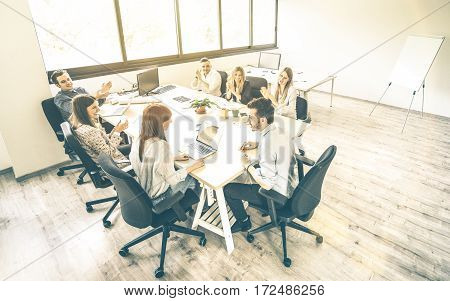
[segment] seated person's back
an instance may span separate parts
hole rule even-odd
[[[174,166],[174,158],[170,152],[168,143],[164,140],[156,137],[152,137],[143,142],[142,161],[139,157],[140,139],[138,139],[134,144],[130,156],[130,160],[141,185],[147,192],[151,198],[157,197],[166,191],[170,186],[174,186],[179,182],[184,179],[187,175],[186,171],[183,169],[178,172],[175,171]]]
[[[187,189],[191,189],[199,195],[199,185],[188,173],[197,168],[203,166],[203,161],[197,161],[192,165],[185,169],[180,169],[176,171],[174,165],[174,160],[188,160],[187,156],[182,154],[175,157],[170,150],[170,146],[166,140],[165,133],[171,121],[172,112],[164,104],[154,104],[145,108],[143,114],[140,135],[138,139],[133,143],[130,155],[130,161],[141,185],[148,194],[152,200],[154,205],[169,197],[174,193],[178,191],[185,193]]]

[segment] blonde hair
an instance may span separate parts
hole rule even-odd
[[[163,104],[155,103],[157,104],[152,104],[146,107],[143,112],[141,127],[141,132],[139,138],[140,143],[139,146],[139,158],[142,163],[143,158],[144,146],[146,140],[156,137],[162,140],[166,140],[165,131],[164,133],[163,123],[171,119],[172,113],[168,107]]]
[[[236,87],[235,77],[234,76],[235,72],[239,72],[242,74],[242,78],[243,78],[242,84],[239,88],[239,92],[242,93],[244,83],[246,79],[245,71],[244,71],[243,67],[239,66],[236,66],[232,71],[229,77],[228,76],[228,81],[230,82]]]

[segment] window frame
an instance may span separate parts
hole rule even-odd
[[[174,8],[178,53],[177,55],[172,55],[159,57],[134,60],[128,60],[126,50],[119,0],[113,0],[115,8],[119,42],[123,61],[114,63],[70,68],[66,69],[73,80],[77,80],[126,72],[134,71],[151,67],[158,67],[196,61],[203,57],[214,58],[243,54],[268,50],[277,49],[278,29],[278,0],[275,0],[275,40],[273,44],[257,45],[253,45],[253,10],[254,0],[249,0],[249,24],[249,46],[223,49],[222,22],[222,0],[218,0],[218,6],[219,38],[220,49],[218,50],[199,52],[184,54],[182,42],[180,21],[179,4],[179,0],[173,0],[175,4]],[[50,76],[56,70],[49,70],[47,73],[49,80],[51,84]]]

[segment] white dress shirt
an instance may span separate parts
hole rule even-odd
[[[133,142],[129,158],[130,158],[131,164],[138,178],[138,181],[151,198],[155,198],[166,192],[170,185],[170,187],[174,188],[176,184],[186,179],[187,173],[186,169],[180,169],[176,171],[174,167],[174,157],[170,150],[169,144],[165,141],[158,138],[151,138],[146,140],[142,158],[142,162],[139,158],[139,139]]]
[[[294,147],[291,139],[282,134],[277,126],[272,123],[262,131],[259,139],[258,150],[258,158],[260,167],[255,169],[256,179],[264,182],[270,188],[287,197],[291,197],[293,192],[297,186],[299,182],[297,163],[295,156]]]
[[[213,69],[211,69],[209,73],[205,77],[202,71],[201,75],[202,81],[196,78],[192,81],[191,86],[191,88],[196,90],[200,90],[205,93],[211,94],[215,96],[221,96],[221,92],[220,90],[221,86],[221,82],[222,82],[220,74],[217,70]],[[203,82],[203,81],[207,82],[209,87]]]

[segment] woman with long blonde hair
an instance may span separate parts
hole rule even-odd
[[[273,84],[270,92],[266,87],[261,88],[261,94],[266,98],[271,100],[275,108],[275,113],[291,118],[296,119],[296,104],[297,92],[293,84],[293,72],[291,68],[286,67],[280,72],[277,83],[274,86]]]
[[[246,80],[245,76],[245,72],[243,68],[237,65],[233,70],[226,83],[227,90],[224,96],[227,100],[234,101],[239,103],[246,104],[252,99],[251,94],[251,89],[249,81]]]
[[[175,160],[189,160],[188,156],[183,154],[176,156],[173,155],[167,142],[165,132],[168,128],[171,122],[172,113],[168,107],[162,104],[152,104],[145,108],[143,112],[140,135],[136,142],[133,143],[130,155],[130,160],[133,168],[138,178],[138,181],[151,198],[154,206],[155,205],[179,191],[184,193],[189,189],[193,190],[198,196],[200,193],[200,188],[198,182],[187,174],[194,170],[203,166],[205,164],[200,160],[196,161],[191,165],[184,169],[175,170],[174,163]]]

